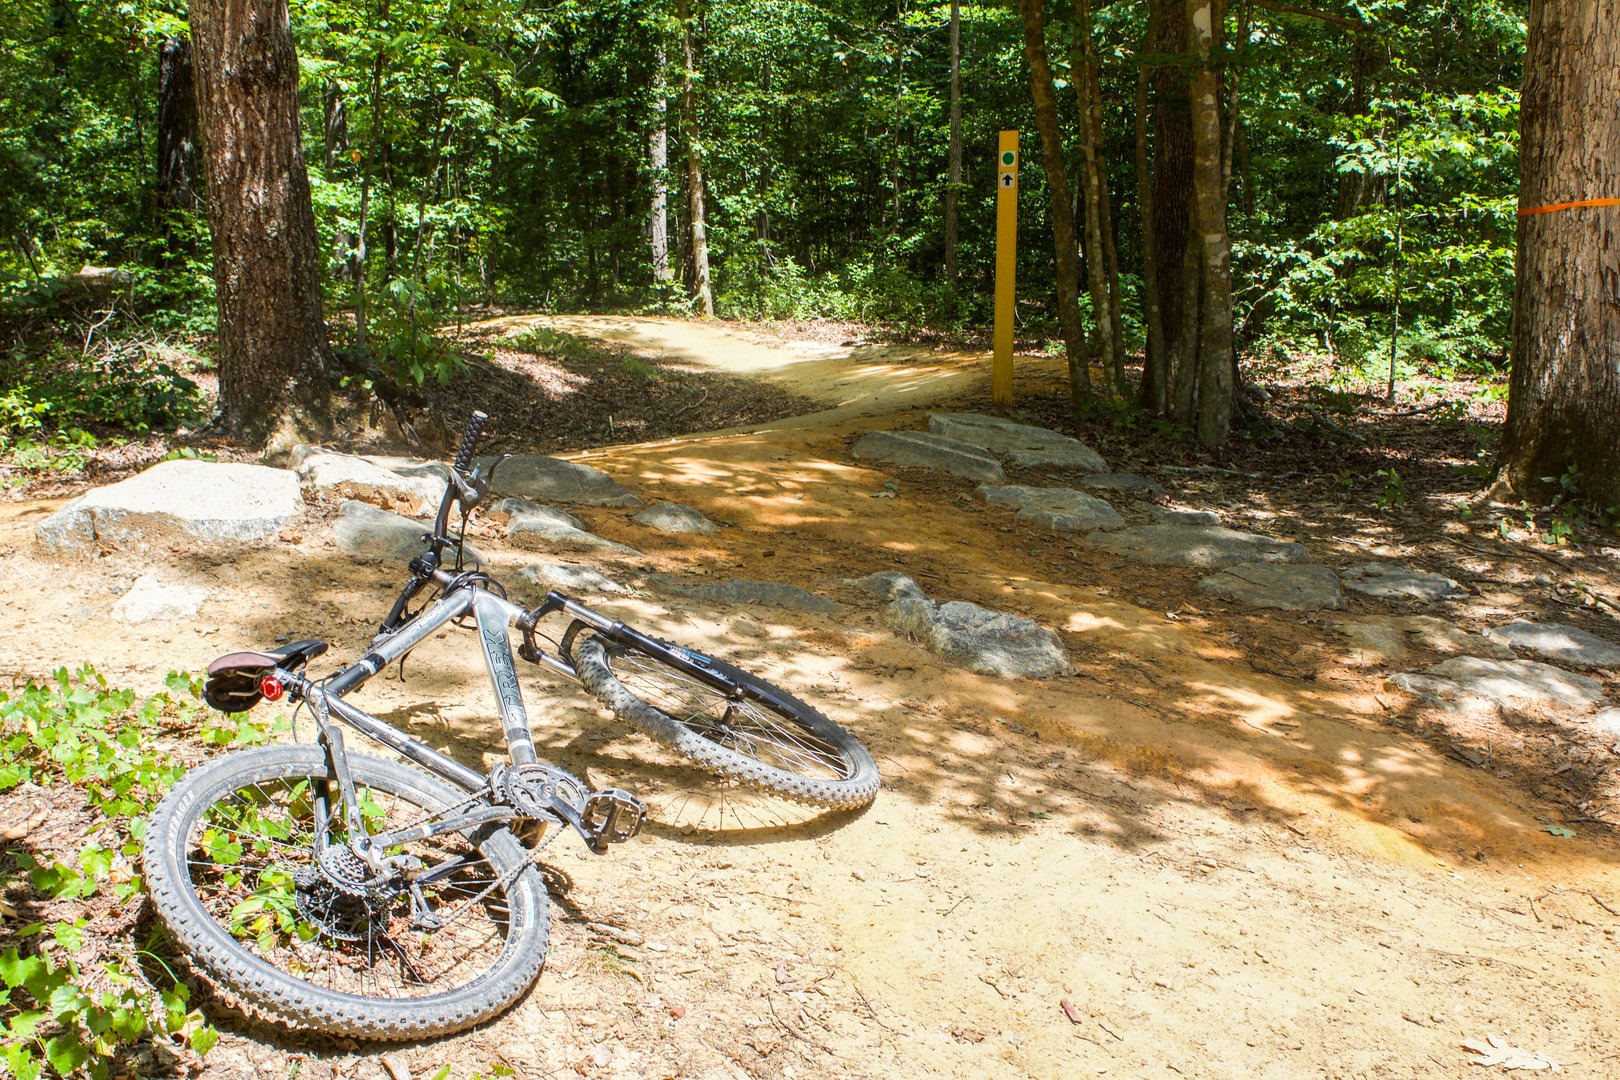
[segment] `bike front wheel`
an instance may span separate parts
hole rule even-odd
[[[871,803],[881,781],[872,755],[849,732],[797,698],[721,660],[691,655],[736,688],[728,694],[657,654],[591,634],[573,649],[574,667],[585,689],[619,716],[709,770],[806,805],[829,809],[855,809]]]
[[[549,928],[549,900],[537,869],[507,829],[487,826],[470,836],[449,832],[388,850],[421,860],[414,885],[366,880],[366,866],[346,849],[341,798],[321,747],[264,747],[231,753],[190,772],[152,815],[144,850],[146,877],[156,911],[186,957],[245,1005],[296,1028],[362,1038],[411,1039],[457,1032],[505,1009],[537,979],[545,955]],[[467,799],[460,791],[399,762],[348,754],[361,814],[370,835],[430,821]],[[316,856],[316,816],[328,819],[332,845]]]

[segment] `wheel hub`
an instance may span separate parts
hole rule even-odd
[[[386,877],[375,874],[360,857],[343,845],[334,843],[318,853],[316,864],[302,868],[294,876],[297,905],[301,916],[333,938],[352,941],[374,939],[385,931],[391,907],[399,892]]]

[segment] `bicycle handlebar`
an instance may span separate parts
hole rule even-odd
[[[480,436],[489,419],[488,415],[480,410],[474,410],[469,419],[455,458],[451,467],[457,472],[465,474],[472,463],[474,451]]]

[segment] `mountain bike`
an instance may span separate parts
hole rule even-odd
[[[609,709],[707,769],[800,803],[828,809],[859,808],[874,799],[880,781],[871,754],[847,731],[792,695],[719,659],[646,635],[555,591],[530,610],[510,602],[493,577],[464,563],[467,515],[487,496],[497,462],[470,467],[487,416],[475,411],[461,440],[425,550],[409,562],[410,577],[361,659],[321,679],[311,678],[307,665],[329,647],[313,638],[266,650],[232,652],[212,662],[203,693],[208,705],[232,714],[284,697],[311,713],[318,733],[316,744],[266,747],[231,752],[188,773],[154,811],[143,846],[146,879],[157,913],[191,961],[252,1009],[297,1028],[364,1038],[419,1038],[459,1031],[503,1011],[539,977],[549,933],[549,898],[536,860],[542,847],[570,828],[598,855],[638,834],[647,807],[626,790],[599,789],[538,757],[516,671],[511,630],[520,634],[516,656],[578,681]],[[468,626],[477,636],[496,699],[509,759],[482,774],[347,702],[348,695],[447,625]],[[348,750],[344,727],[360,732],[414,765]],[[555,642],[538,630],[553,615],[568,621]],[[449,531],[452,507],[461,508],[460,531]]]

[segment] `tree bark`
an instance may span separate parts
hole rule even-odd
[[[944,207],[944,256],[946,281],[954,287],[958,277],[958,250],[960,194],[962,173],[962,131],[960,43],[960,0],[951,0],[949,28],[950,40],[950,91],[948,179]]]
[[[160,50],[158,125],[156,145],[157,157],[157,201],[160,209],[192,210],[196,208],[197,197],[193,182],[196,169],[196,145],[198,138],[197,102],[190,41],[184,36],[173,36],[164,40]]]
[[[1592,206],[1529,214],[1523,211],[1569,202],[1620,196],[1620,15],[1620,0],[1532,0],[1520,112],[1520,188],[1510,391],[1498,486],[1520,496],[1541,498],[1574,468],[1577,490],[1597,507],[1620,505],[1620,205]]]
[[[1097,354],[1108,372],[1112,386],[1123,386],[1123,352],[1119,323],[1117,256],[1113,275],[1109,271],[1109,221],[1106,170],[1102,158],[1101,104],[1097,65],[1092,38],[1089,0],[1073,0],[1076,39],[1071,71],[1080,117],[1080,142],[1082,154],[1081,192],[1083,202],[1087,281],[1097,333]]]
[[[325,399],[330,388],[327,335],[322,310],[319,258],[308,176],[301,146],[297,63],[286,0],[191,0],[189,15],[195,53],[200,129],[208,168],[207,203],[218,305],[219,427],[252,445],[262,445],[282,420],[297,412],[299,426],[325,426]]]
[[[1091,397],[1090,372],[1078,307],[1078,248],[1071,190],[1064,163],[1061,139],[1058,127],[1054,84],[1045,42],[1045,20],[1042,0],[1020,0],[1019,5],[1029,66],[1036,125],[1041,136],[1043,164],[1051,197],[1059,323],[1065,344],[1070,375],[1071,405],[1077,415]]]
[[[1135,106],[1134,132],[1139,208],[1141,220],[1143,257],[1143,315],[1146,340],[1142,379],[1139,391],[1139,403],[1143,409],[1154,415],[1164,415],[1168,412],[1170,377],[1164,336],[1162,307],[1158,272],[1158,245],[1155,229],[1154,185],[1149,166],[1147,126],[1149,80],[1145,42],[1144,52],[1138,72]]]
[[[661,46],[655,51],[652,84],[653,123],[648,137],[651,190],[649,234],[654,284],[665,285],[674,278],[669,256],[668,233],[668,110],[664,51]]]
[[[677,0],[678,17],[681,24],[684,66],[681,92],[689,217],[693,295],[701,316],[713,318],[714,314],[707,240],[701,138],[694,82],[698,73],[696,68],[692,14],[689,0]]]
[[[1176,61],[1187,51],[1187,17],[1181,0],[1151,0],[1145,61],[1155,68],[1151,78],[1151,106],[1153,129],[1151,196],[1143,210],[1151,213],[1152,261],[1144,267],[1144,277],[1152,277],[1150,288],[1157,298],[1156,327],[1150,325],[1142,404],[1182,423],[1191,423],[1195,384],[1186,380],[1194,371],[1199,281],[1197,262],[1188,260],[1193,164],[1192,122],[1186,68]],[[1156,317],[1151,303],[1146,313],[1149,320]],[[1158,356],[1153,351],[1155,336],[1159,342]]]
[[[1226,224],[1226,189],[1223,176],[1219,81],[1211,57],[1219,37],[1222,12],[1214,0],[1186,0],[1190,44],[1196,63],[1191,76],[1190,93],[1193,109],[1194,174],[1193,229],[1197,241],[1201,272],[1197,359],[1198,366],[1197,435],[1205,446],[1222,446],[1230,436],[1234,391],[1234,362],[1230,268],[1231,254]]]

